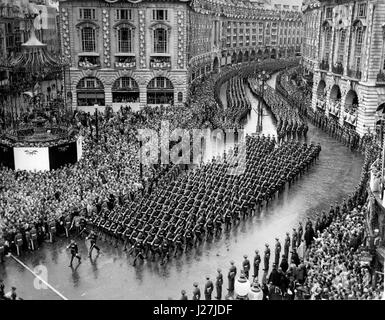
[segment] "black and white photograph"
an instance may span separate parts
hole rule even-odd
[[[242,305],[257,306],[242,300],[348,300],[384,300],[385,202],[385,0],[0,0],[0,308],[11,300],[38,301],[143,300],[153,304],[142,311],[155,319],[200,318],[204,316],[234,318]],[[140,309],[134,302],[127,310]]]

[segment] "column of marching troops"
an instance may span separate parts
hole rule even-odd
[[[286,139],[306,138],[308,130],[308,126],[306,122],[301,115],[296,109],[291,107],[284,98],[277,93],[274,89],[267,85],[263,95],[263,99],[266,103],[268,108],[270,109],[277,123],[277,133],[278,141]],[[256,78],[248,78],[248,83],[251,90],[254,94],[261,96],[261,89],[257,82]]]
[[[274,198],[276,194],[283,191],[287,182],[291,184],[303,174],[315,161],[321,149],[319,145],[308,145],[292,140],[285,142],[278,146],[274,138],[262,136],[246,136],[245,143],[246,147],[239,146],[221,159],[215,159],[211,162],[178,177],[170,182],[167,186],[155,189],[149,197],[143,198],[138,202],[133,201],[120,205],[102,206],[90,223],[99,233],[117,244],[123,241],[125,250],[134,257],[134,264],[140,259],[159,258],[162,264],[166,263],[172,255],[176,256],[205,241],[220,236],[223,229],[228,230],[242,219],[252,215],[259,208]],[[241,170],[239,174],[228,174],[232,169]],[[242,159],[246,159],[244,163],[238,163]]]
[[[245,80],[241,77],[232,77],[228,82],[226,93],[227,101],[227,106],[225,110],[226,118],[230,120],[233,123],[239,124],[244,117],[251,109],[251,105],[249,99],[247,99],[243,81]]]

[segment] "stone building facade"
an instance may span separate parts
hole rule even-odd
[[[318,66],[318,54],[319,32],[319,26],[321,23],[321,17],[320,2],[317,0],[308,0],[304,2],[302,7],[303,17],[303,35],[301,51],[302,53],[301,57],[301,61],[302,65],[308,73],[314,73],[314,71]]]
[[[161,1],[147,0],[61,0],[59,5],[62,54],[71,61],[71,81],[67,90],[71,92],[73,108],[94,110],[94,107],[110,105],[115,109],[128,104],[135,108],[149,104],[179,104],[185,102],[189,84],[206,74],[219,71],[221,67],[229,64],[252,61],[257,59],[293,56],[300,54],[300,45],[302,25],[301,19],[302,13],[291,10],[269,10],[257,8],[247,0],[167,0]]]
[[[326,113],[329,117],[333,117],[343,125],[353,128],[361,135],[369,131],[373,132],[375,125],[375,116],[377,107],[385,101],[384,51],[385,43],[385,0],[354,1],[320,0],[320,6],[311,10],[313,15],[319,16],[317,38],[317,58],[311,62],[317,63],[314,69],[314,78],[312,107]],[[304,52],[304,56],[310,61],[308,52]]]

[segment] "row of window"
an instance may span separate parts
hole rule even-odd
[[[92,89],[104,89],[102,82],[98,78],[92,77],[87,77],[81,79],[77,85],[77,90]],[[164,77],[155,77],[147,84],[147,89],[165,89],[167,90],[175,88],[172,83],[168,78]],[[116,89],[140,89],[137,83],[134,78],[128,77],[121,77],[114,83],[113,88]]]
[[[79,8],[79,18],[82,20],[96,20],[96,9],[90,8]],[[120,20],[132,20],[132,10],[130,9],[116,9],[115,14],[115,19]],[[168,10],[162,9],[154,9],[152,12],[152,18],[153,20],[162,21],[167,21],[168,19]]]
[[[132,28],[128,27],[122,27],[117,30],[117,48],[118,52],[123,53],[131,53],[133,50],[133,43],[134,33]],[[169,38],[167,29],[161,27],[153,30],[153,53],[167,53],[169,48],[168,43]],[[96,30],[92,27],[86,27],[81,28],[81,36],[82,52],[97,52],[96,43]]]
[[[351,63],[348,65],[355,70],[361,70],[361,62],[362,48],[364,37],[364,31],[363,27],[359,27],[355,29],[352,35],[352,47],[350,51],[350,55]],[[336,54],[336,58],[335,62],[343,64],[345,59],[346,37],[347,31],[343,29],[339,31],[336,35],[336,42],[337,46],[334,50],[333,55]],[[332,33],[330,28],[324,31],[323,37],[324,41],[323,50],[323,60],[328,61],[331,50],[331,45]]]
[[[222,22],[222,25],[223,29],[229,28],[234,27],[232,28],[243,27],[251,27],[249,26],[255,27],[259,26],[260,28],[264,28],[264,24],[267,28],[271,27],[269,22],[265,23],[261,22],[247,22],[229,21],[227,22]],[[285,27],[297,27],[299,28],[301,26],[302,22],[294,22],[283,21],[279,22],[272,22],[271,25],[273,27],[278,27],[276,26]]]
[[[290,8],[290,6],[289,5],[275,4],[274,7],[275,9],[280,10],[284,9],[285,10],[289,10]],[[293,11],[299,11],[299,6],[297,5],[293,5],[292,8]]]
[[[367,4],[366,2],[362,2],[357,4],[355,13],[355,17],[360,18],[366,18],[367,12]],[[333,19],[333,7],[326,7],[325,14],[326,19]]]

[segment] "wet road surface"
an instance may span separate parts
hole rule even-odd
[[[32,269],[39,265],[38,271],[47,268],[47,281],[68,299],[178,299],[181,289],[185,289],[190,300],[191,299],[192,283],[197,280],[202,291],[206,274],[214,278],[218,267],[222,268],[225,280],[224,291],[227,285],[227,273],[230,259],[233,259],[239,270],[244,254],[248,254],[251,261],[255,248],[263,252],[266,241],[274,249],[274,238],[279,237],[282,245],[286,232],[309,216],[314,217],[315,213],[329,208],[330,204],[340,200],[351,191],[359,180],[363,157],[357,153],[353,153],[347,148],[313,126],[309,123],[308,141],[321,142],[322,150],[318,163],[289,189],[259,213],[240,223],[236,228],[216,239],[188,252],[179,258],[173,258],[167,265],[162,266],[157,262],[146,261],[138,263],[136,267],[132,267],[133,259],[119,248],[115,248],[110,244],[98,241],[103,254],[91,260],[87,256],[87,250],[84,239],[76,238],[83,261],[76,270],[68,267],[70,254],[65,248],[68,243],[67,239],[59,239],[55,244],[46,244],[35,253],[23,253],[20,259]],[[4,279],[7,292],[13,284],[17,289],[19,296],[25,299],[61,299],[56,294],[39,283],[30,272],[8,257],[4,265],[0,265],[0,278]],[[269,115],[264,118],[264,130],[271,130]],[[255,129],[255,115],[250,114],[248,126]],[[257,104],[257,99],[251,99],[253,104]]]

